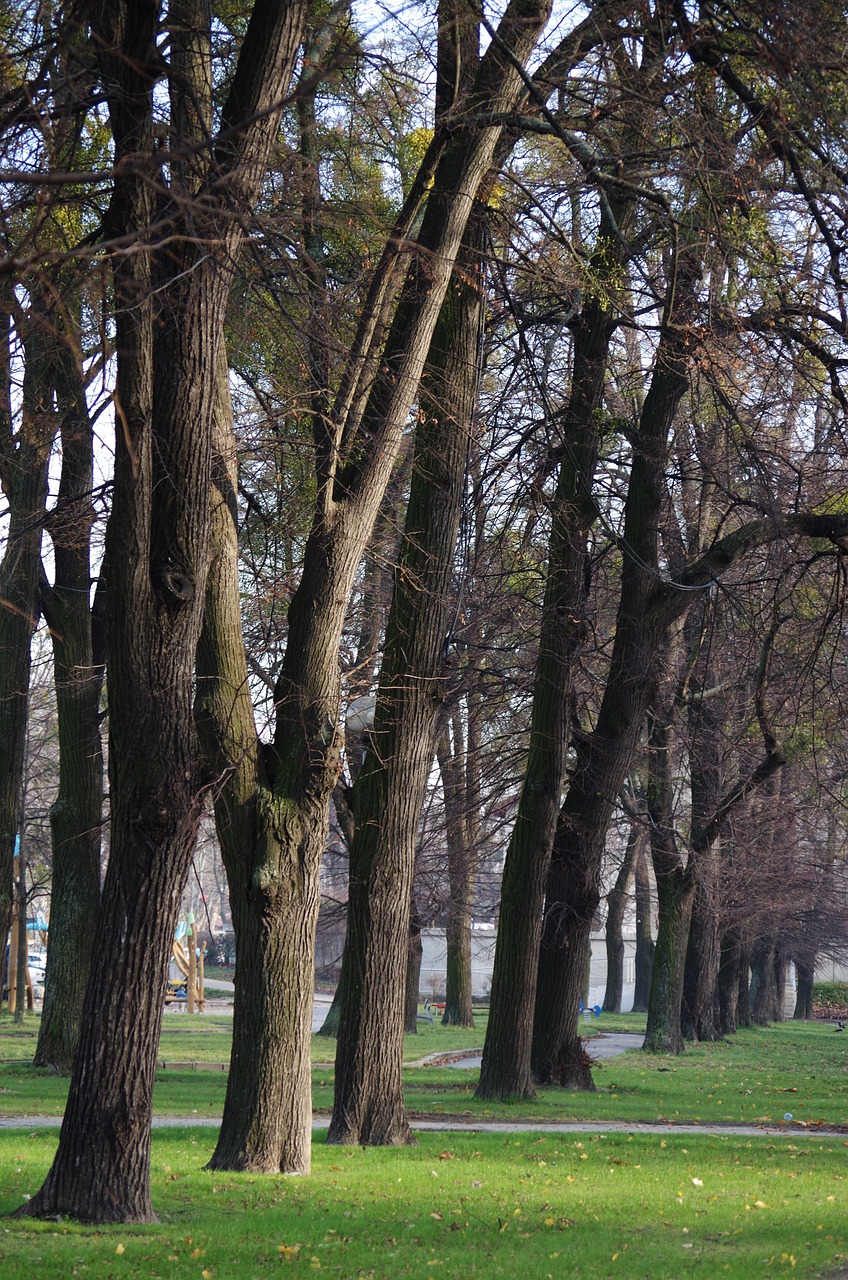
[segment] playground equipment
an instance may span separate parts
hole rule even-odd
[[[186,921],[179,921],[173,943],[165,1005],[184,1002],[188,1013],[203,1012],[205,1008],[204,978],[206,942],[198,947],[198,933],[194,913],[190,912]]]

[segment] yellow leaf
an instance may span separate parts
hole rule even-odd
[[[615,1252],[612,1256],[612,1261],[616,1261],[619,1256],[619,1252]]]
[[[125,1248],[122,1243],[118,1243],[117,1248],[116,1246],[115,1252],[117,1255],[121,1255],[125,1252]]]
[[[289,1246],[284,1244],[278,1245],[278,1250],[281,1256],[288,1259],[296,1257],[299,1252],[300,1248],[299,1244]]]

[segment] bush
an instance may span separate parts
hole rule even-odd
[[[848,982],[836,982],[832,981],[816,983],[813,987],[813,1012],[815,1017],[829,1019],[848,1020]]]

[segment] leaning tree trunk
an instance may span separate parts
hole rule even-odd
[[[174,930],[209,779],[198,752],[192,715],[194,664],[202,617],[207,562],[213,419],[225,307],[244,222],[231,213],[251,206],[261,182],[300,38],[306,6],[295,2],[271,11],[259,5],[252,12],[222,118],[223,143],[215,157],[214,180],[202,206],[190,202],[192,188],[172,173],[175,233],[160,251],[146,250],[153,217],[153,185],[142,161],[153,135],[153,87],[161,74],[157,7],[148,5],[129,14],[117,3],[97,8],[93,42],[109,102],[115,153],[112,227],[141,250],[116,258],[116,455],[113,506],[107,530],[110,729],[111,847],[74,1071],[57,1154],[43,1186],[22,1212],[101,1221],[148,1222],[153,1219],[149,1185],[152,1095],[162,1011]],[[171,57],[185,56],[172,90],[197,127],[178,132],[176,149],[201,135],[203,146],[191,153],[209,167],[208,131],[196,116],[209,83],[209,29],[204,42],[202,6],[186,1],[172,6]]]
[[[93,518],[90,496],[93,484],[93,429],[87,406],[82,371],[68,337],[57,352],[55,372],[57,403],[61,415],[62,473],[57,504],[48,524],[54,548],[55,575],[53,588],[42,587],[42,608],[50,629],[53,648],[59,745],[59,792],[50,814],[52,841],[51,927],[43,1007],[34,1064],[70,1072],[79,1041],[83,1002],[96,932],[100,892],[100,859],[103,792],[103,767],[99,714],[105,655],[101,653],[103,591],[98,587],[94,613],[90,605],[90,535]]]
[[[395,1144],[412,1141],[402,1096],[402,1046],[411,894],[419,816],[435,748],[440,676],[449,605],[449,586],[461,509],[469,435],[476,396],[481,319],[480,264],[482,222],[476,215],[471,221],[433,338],[424,373],[409,500],[379,683],[372,748],[354,787],[352,806],[358,818],[351,851],[347,934],[342,969],[342,1009],[336,1060],[336,1091],[328,1141],[339,1143]]]
[[[303,575],[289,609],[289,638],[276,692],[277,720],[273,744],[264,746],[252,786],[243,787],[238,769],[223,785],[215,812],[233,825],[232,851],[245,868],[230,875],[231,895],[244,898],[232,914],[245,930],[236,977],[235,1015],[243,1014],[244,1046],[233,1059],[214,1166],[240,1169],[309,1171],[308,1077],[300,1066],[308,1061],[311,1014],[311,965],[320,858],[339,758],[338,708],[339,700],[338,653],[351,586],[402,440],[433,332],[477,188],[489,170],[503,112],[512,106],[520,81],[519,68],[535,44],[548,14],[544,0],[529,7],[512,0],[480,68],[474,90],[492,111],[490,125],[458,117],[449,133],[436,138],[376,272],[333,412],[315,414],[317,489],[313,527],[305,548]],[[244,685],[245,655],[207,645],[198,684],[200,722],[215,757],[234,764],[242,758],[242,739],[230,729],[245,718],[223,712]],[[283,953],[291,956],[294,982],[279,987],[269,963]],[[409,226],[432,178],[420,232],[413,240]],[[277,1121],[276,1099],[282,1096],[295,1128],[286,1133]],[[228,620],[216,622],[216,630],[234,634],[239,622],[232,602]],[[379,353],[376,344],[393,301],[397,299],[387,338]],[[253,946],[257,958],[251,971],[240,962],[245,948]],[[294,1079],[286,1071],[287,1058],[298,1064]],[[255,838],[250,837],[251,811],[257,814]],[[400,269],[410,265],[400,288]],[[236,838],[243,823],[247,839]],[[263,1074],[256,1076],[257,1053]],[[368,1031],[380,1026],[373,1016]]]
[[[544,999],[545,1016],[536,1015],[533,1034],[533,1062],[542,1079],[555,1070],[557,1060],[573,1062],[576,1054],[578,1011],[566,973],[578,949],[570,946],[570,930],[588,931],[600,894],[600,878],[607,833],[616,802],[632,760],[654,684],[658,653],[675,618],[684,613],[689,601],[672,600],[645,568],[658,562],[657,529],[665,498],[662,479],[670,429],[678,406],[688,384],[686,359],[677,339],[668,331],[663,337],[635,443],[624,516],[624,542],[635,554],[624,558],[615,637],[605,689],[595,728],[579,745],[576,764],[562,808],[546,889],[545,925],[538,960],[539,999]],[[583,1073],[584,1085],[589,1086],[589,1071]]]

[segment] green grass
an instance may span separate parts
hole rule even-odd
[[[536,1102],[484,1103],[473,1098],[478,1071],[435,1066],[405,1068],[407,1107],[418,1116],[455,1115],[467,1120],[625,1120],[635,1122],[784,1124],[784,1113],[792,1113],[794,1123],[848,1125],[848,1036],[838,1035],[828,1024],[787,1022],[770,1027],[744,1030],[728,1041],[691,1048],[680,1058],[631,1053],[598,1065],[594,1073],[598,1091],[590,1095],[544,1089]],[[31,1027],[14,1028],[6,1018],[0,1026],[0,1056],[17,1060],[0,1066],[0,1114],[61,1116],[67,1091],[67,1079],[27,1066],[36,1042]],[[158,1072],[155,1099],[157,1113],[171,1115],[221,1115],[227,1073],[213,1070],[168,1069]],[[170,1017],[165,1017],[160,1062],[219,1064],[228,1060],[231,1019]],[[437,1025],[405,1039],[405,1053],[408,1063],[438,1051],[455,1052],[481,1043],[484,1029],[443,1028]],[[314,1106],[328,1111],[332,1104],[333,1066],[325,1065],[314,1068]],[[313,1042],[313,1062],[331,1065],[335,1043],[317,1037]],[[602,1018],[600,1029],[614,1024]]]
[[[260,1280],[264,1277],[371,1277],[375,1280],[472,1280],[476,1277],[583,1277],[664,1280],[695,1269],[706,1278],[813,1277],[840,1266],[848,1256],[848,1225],[845,1214],[847,1141],[837,1139],[794,1142],[701,1137],[493,1135],[427,1134],[412,1148],[385,1150],[329,1147],[316,1141],[312,1177],[304,1180],[203,1173],[214,1135],[189,1130],[153,1134],[153,1196],[160,1223],[146,1227],[85,1227],[70,1223],[6,1219],[0,1229],[0,1272],[5,1280],[52,1280],[76,1275],[92,1280],[146,1276],[191,1280]],[[55,1147],[56,1133],[0,1133],[0,1213],[8,1214],[39,1187]]]

